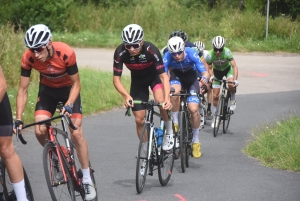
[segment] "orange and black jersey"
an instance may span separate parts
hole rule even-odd
[[[123,63],[131,72],[131,77],[134,78],[146,78],[155,74],[161,74],[165,72],[163,63],[160,52],[159,52],[158,48],[151,43],[146,41],[145,40],[140,53],[141,54],[139,54],[135,56],[131,56],[128,50],[126,50],[124,45],[123,43],[118,46],[115,51],[114,56],[114,62],[113,66],[114,76],[120,76],[122,75],[123,67]]]
[[[74,51],[71,47],[66,44],[62,42],[52,42],[53,50],[53,56],[44,62],[39,61],[29,49],[25,51],[22,57],[22,65],[21,76],[30,77],[32,67],[40,73],[40,83],[53,88],[59,88],[72,85],[69,75],[73,75],[77,73],[78,69],[76,61],[76,55]]]

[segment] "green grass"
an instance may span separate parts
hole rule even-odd
[[[293,114],[289,119],[285,119],[278,121],[272,125],[263,125],[257,128],[252,130],[252,139],[250,143],[245,147],[243,151],[248,155],[255,158],[259,159],[263,165],[274,168],[293,171],[300,171],[300,137],[299,133],[300,127],[300,117]]]
[[[122,96],[117,92],[113,86],[112,79],[113,81],[113,76],[111,72],[106,72],[88,69],[79,69],[80,76],[82,88],[81,90],[82,106],[83,115],[88,115],[102,111],[106,111],[122,105],[124,100]],[[22,119],[25,124],[30,123],[34,121],[34,114],[37,97],[38,87],[38,82],[34,81],[29,84],[27,105],[23,114]],[[17,89],[13,88],[10,88],[7,93],[8,93],[11,105],[14,119],[15,115],[16,107],[15,105],[16,101]],[[122,75],[122,83],[128,91],[130,84],[130,77]]]

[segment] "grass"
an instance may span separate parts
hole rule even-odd
[[[110,110],[123,104],[123,98],[113,87],[112,80],[113,76],[111,72],[106,72],[88,69],[80,69],[79,70],[82,88],[81,92],[82,104],[83,115],[89,115],[101,111],[105,111]],[[34,114],[37,97],[37,94],[39,85],[37,81],[32,81],[28,89],[28,96],[27,105],[23,114],[22,119],[25,124],[30,123],[34,121]],[[13,88],[9,88],[8,92],[13,114],[13,118],[15,118],[16,107],[15,105],[16,101],[17,89]],[[128,91],[130,84],[130,77],[122,75],[122,83]]]
[[[299,133],[300,127],[300,117],[293,114],[289,119],[285,119],[278,121],[274,124],[270,125],[263,125],[252,130],[252,139],[250,143],[245,147],[243,151],[248,155],[255,158],[259,159],[264,166],[286,170],[287,170],[300,172],[300,137]]]

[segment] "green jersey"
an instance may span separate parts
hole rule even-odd
[[[215,54],[213,49],[209,51],[209,54],[207,55],[207,59],[206,61],[208,65],[212,65],[213,63],[213,69],[220,70],[218,71],[223,71],[229,67],[231,67],[231,65],[230,61],[234,60],[231,52],[228,48],[224,47],[224,49],[218,58]]]

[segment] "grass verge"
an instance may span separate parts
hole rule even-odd
[[[111,72],[106,72],[89,69],[81,68],[79,70],[82,88],[81,91],[82,105],[83,115],[88,115],[102,111],[106,111],[116,107],[121,106],[123,102],[123,97],[115,89],[112,82],[113,76]],[[37,81],[34,81],[30,83],[28,91],[28,98],[27,103],[22,119],[25,124],[30,123],[34,121],[34,114],[38,91],[39,85]],[[10,88],[8,92],[13,114],[13,118],[15,119],[16,108],[16,104],[17,88]],[[122,75],[122,83],[128,91],[130,84],[130,77]]]
[[[259,159],[263,165],[274,168],[292,171],[300,172],[300,137],[299,133],[300,127],[300,117],[293,114],[290,118],[282,120],[270,125],[263,125],[259,127],[252,130],[252,139],[250,143],[243,149],[243,152],[252,157]]]

